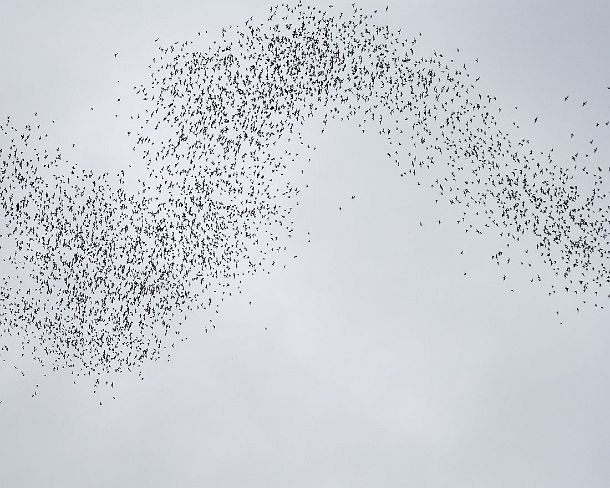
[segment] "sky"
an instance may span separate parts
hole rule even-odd
[[[314,120],[303,131],[317,148],[309,166],[306,189],[294,218],[297,231],[285,268],[244,280],[243,294],[225,301],[213,333],[204,334],[201,324],[208,320],[193,313],[182,326],[189,340],[177,346],[171,361],[145,365],[143,381],[136,374],[116,377],[114,390],[92,393],[91,384],[60,372],[41,377],[34,369],[25,376],[0,362],[0,487],[142,486],[295,487],[425,486],[434,487],[603,487],[610,478],[610,338],[608,309],[585,307],[577,314],[568,299],[549,297],[547,288],[530,284],[528,275],[513,267],[509,277],[489,258],[504,242],[490,234],[479,239],[458,226],[450,209],[435,207],[431,192],[403,181],[385,158],[385,142],[372,132],[364,135],[351,123],[331,123],[323,135]],[[272,2],[159,2],[29,2],[6,0],[0,6],[0,114],[27,124],[34,112],[53,124],[48,135],[62,145],[77,144],[69,157],[94,171],[117,171],[132,157],[124,132],[129,105],[137,106],[130,87],[147,76],[157,37],[165,44],[194,38],[203,29],[213,40],[223,26],[243,23],[250,16],[263,20]],[[481,77],[481,87],[493,95],[522,126],[521,133],[536,147],[568,152],[571,132],[584,139],[594,121],[610,115],[610,71],[606,53],[610,40],[610,6],[606,1],[393,1],[379,19],[411,36],[421,32],[421,46],[460,57]],[[365,10],[384,9],[386,3],[359,2]],[[128,106],[114,117],[119,96]],[[350,2],[334,2],[334,9],[350,9]],[[589,100],[588,109],[580,110],[580,100]]]

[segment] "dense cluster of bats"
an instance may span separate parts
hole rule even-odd
[[[225,296],[238,291],[244,275],[272,269],[295,228],[291,216],[302,188],[291,177],[313,150],[300,131],[307,118],[318,117],[323,132],[330,119],[350,121],[363,131],[378,131],[388,143],[387,158],[397,167],[399,176],[429,186],[435,197],[459,208],[461,225],[473,233],[501,235],[507,246],[493,257],[500,264],[506,262],[507,249],[525,237],[536,244],[522,256],[522,265],[532,267],[530,256],[535,255],[557,276],[558,287],[601,305],[609,284],[609,207],[603,186],[609,165],[603,165],[594,139],[565,161],[533,149],[529,139],[518,139],[498,122],[502,109],[493,95],[482,93],[466,65],[440,53],[420,54],[416,37],[374,22],[377,17],[355,7],[349,14],[302,5],[273,7],[264,22],[228,27],[206,50],[198,47],[201,37],[160,47],[150,66],[150,75],[133,93],[144,108],[131,116],[125,136],[131,139],[140,177],[135,185],[126,183],[124,172],[95,174],[67,161],[50,141],[38,114],[23,128],[6,116],[0,123],[0,336],[7,339],[0,349],[7,352],[9,339],[45,367],[98,377],[138,368],[146,361],[164,358],[186,313],[199,307],[214,311]],[[283,143],[295,140],[299,151],[289,151]],[[599,121],[598,130],[607,130],[609,121]],[[532,269],[532,280],[541,280],[538,272]]]

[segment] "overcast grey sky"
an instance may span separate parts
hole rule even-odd
[[[147,365],[144,382],[128,375],[117,381],[114,400],[66,374],[24,377],[0,364],[0,487],[142,486],[289,487],[429,486],[434,487],[606,487],[610,478],[610,316],[607,309],[586,308],[576,315],[571,304],[559,303],[515,267],[507,283],[489,256],[503,244],[491,235],[476,240],[434,206],[429,193],[401,180],[384,157],[386,147],[379,136],[362,134],[351,124],[334,124],[322,135],[313,123],[304,130],[317,146],[307,180],[309,187],[295,216],[297,230],[311,233],[311,244],[301,237],[291,244],[299,257],[281,271],[247,280],[244,296],[225,302],[215,333],[204,335],[195,315],[184,325],[191,340],[177,349],[172,362]],[[147,76],[156,37],[165,43],[190,39],[205,28],[212,35],[225,25],[242,23],[250,16],[263,19],[271,2],[148,1],[118,2],[34,2],[3,0],[0,10],[0,118],[8,114],[27,124],[34,112],[55,123],[49,135],[63,145],[78,143],[70,158],[95,171],[119,170],[131,156],[123,119],[115,119],[113,100],[122,96],[129,103],[130,86]],[[422,31],[422,46],[460,56],[475,68],[482,84],[507,110],[519,105],[517,118],[540,117],[540,124],[522,133],[537,147],[568,151],[569,134],[610,116],[610,65],[608,61],[610,6],[606,1],[442,1],[387,2],[390,12],[380,19],[410,35]],[[591,103],[586,113],[562,101],[566,94]],[[366,9],[383,8],[384,2],[359,2]],[[335,8],[349,8],[350,2],[334,2]],[[434,225],[435,219],[447,217],[446,225]],[[554,310],[562,306],[562,326]]]

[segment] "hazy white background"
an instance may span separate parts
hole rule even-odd
[[[318,146],[308,176],[309,187],[295,216],[301,233],[311,232],[311,244],[296,238],[291,247],[299,256],[286,269],[248,281],[245,296],[227,302],[214,334],[200,333],[198,316],[184,324],[192,340],[178,349],[172,362],[146,367],[144,382],[133,376],[117,379],[113,401],[105,394],[93,395],[89,383],[72,384],[70,375],[56,374],[41,380],[36,398],[31,397],[35,380],[2,366],[0,377],[0,487],[214,486],[287,487],[429,486],[434,487],[606,487],[610,479],[610,315],[607,310],[585,309],[577,315],[566,305],[561,326],[555,312],[558,303],[513,267],[509,278],[488,257],[503,244],[490,235],[478,240],[453,223],[432,206],[432,194],[403,181],[386,158],[382,138],[337,123],[321,136],[312,125],[306,131]],[[11,113],[17,122],[28,123],[34,112],[54,124],[51,134],[64,147],[78,145],[64,156],[94,170],[121,169],[132,156],[125,136],[131,84],[146,77],[156,37],[164,43],[190,39],[206,28],[212,37],[222,26],[265,17],[270,2],[151,1],[57,2],[2,0],[0,7],[0,118]],[[539,115],[539,125],[522,133],[540,148],[565,145],[571,131],[588,130],[596,120],[610,116],[609,3],[598,1],[389,1],[390,11],[379,18],[409,34],[422,31],[422,45],[459,56],[480,74],[483,88],[496,96],[506,110],[517,105],[523,121]],[[587,112],[562,102],[568,92],[574,100],[590,100]],[[386,3],[360,2],[365,9],[384,9]],[[349,9],[350,2],[333,1],[335,8]]]

